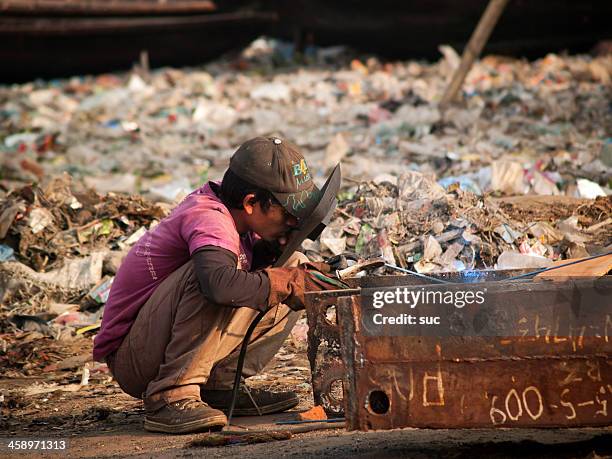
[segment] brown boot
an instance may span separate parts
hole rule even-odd
[[[235,416],[251,416],[269,414],[282,412],[292,408],[299,404],[299,399],[296,393],[290,391],[284,392],[275,392],[259,389],[250,389],[243,386],[238,393],[237,399],[233,414]],[[228,412],[232,398],[233,390],[209,390],[201,388],[201,396],[210,406]]]
[[[148,412],[145,416],[144,428],[149,431],[176,434],[191,433],[210,430],[221,430],[227,423],[227,419],[224,413],[218,410],[212,408],[202,401],[195,399],[186,399],[170,403],[151,413]]]

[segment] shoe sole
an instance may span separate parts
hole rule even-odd
[[[209,418],[196,420],[185,423],[173,425],[169,425],[164,423],[158,422],[145,418],[144,426],[145,430],[152,432],[167,433],[174,434],[193,433],[208,430],[221,430],[227,423],[227,419],[223,414]]]
[[[299,404],[299,398],[296,397],[271,404],[259,406],[259,412],[255,407],[249,408],[235,408],[232,416],[256,416],[260,414],[270,414],[282,412],[292,408]],[[229,407],[221,406],[214,406],[209,403],[210,408],[220,409],[226,413],[229,413]]]

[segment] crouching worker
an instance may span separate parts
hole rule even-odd
[[[320,198],[302,155],[295,146],[281,139],[259,137],[247,141],[235,153],[221,182],[209,182],[189,195],[158,225],[144,234],[130,251],[117,273],[105,308],[101,329],[94,342],[94,359],[106,362],[123,391],[145,401],[145,429],[156,432],[184,433],[221,428],[228,422],[223,411],[229,409],[239,347],[249,325],[260,311],[268,311],[253,333],[246,355],[243,377],[254,376],[271,360],[290,332],[304,306],[304,290],[320,290],[321,286],[309,280],[303,263],[309,261],[299,252],[294,253],[284,267],[271,268],[290,231],[299,227]],[[242,388],[234,410],[235,415],[254,415],[284,411],[298,405],[298,398],[294,392],[275,393],[251,389],[249,395]]]

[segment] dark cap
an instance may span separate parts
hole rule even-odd
[[[257,137],[244,142],[233,155],[230,160],[229,169],[242,179],[273,194],[274,196],[289,213],[301,220],[309,216],[319,199],[319,191],[312,179],[310,171],[303,156],[295,145],[285,140],[275,137],[269,138]]]

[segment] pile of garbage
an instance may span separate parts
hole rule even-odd
[[[342,47],[312,49],[299,58],[286,43],[260,38],[243,52],[197,68],[154,70],[136,68],[128,72],[0,87],[0,317],[0,333],[13,329],[30,330],[57,338],[68,329],[82,334],[97,328],[116,268],[131,245],[148,229],[155,225],[179,199],[209,179],[220,179],[236,146],[257,134],[289,138],[303,150],[315,181],[322,182],[331,168],[341,162],[344,180],[336,218],[317,242],[306,241],[303,248],[313,260],[349,251],[363,258],[382,257],[389,263],[423,273],[488,268],[526,268],[548,266],[553,260],[598,254],[612,244],[612,151],[610,99],[612,56],[548,56],[534,62],[489,55],[476,63],[467,77],[460,103],[443,110],[437,105],[460,58],[452,48],[443,45],[439,62],[382,62],[375,57],[359,56]]]
[[[564,195],[591,198],[609,194],[612,162],[611,113],[609,109],[612,56],[560,56],[552,54],[534,62],[490,55],[475,63],[463,87],[463,103],[442,111],[437,105],[460,58],[450,46],[440,46],[442,58],[433,64],[417,61],[383,62],[376,58],[357,55],[342,47],[311,49],[304,60],[298,60],[290,45],[275,40],[259,39],[237,56],[225,57],[205,66],[188,69],[163,68],[152,72],[136,67],[133,71],[0,87],[0,186],[9,189],[64,172],[100,193],[113,192],[137,193],[155,200],[174,202],[207,179],[219,179],[236,147],[255,135],[276,135],[293,140],[305,153],[317,180],[323,180],[327,170],[341,160],[345,176],[367,181],[385,173],[396,177],[409,170],[435,174],[443,187],[457,182],[474,193]]]
[[[0,315],[10,308],[9,321],[1,321],[0,331],[7,327],[38,331],[50,336],[61,332],[66,324],[83,326],[96,324],[99,320],[117,269],[128,250],[145,232],[167,215],[167,206],[153,204],[138,196],[119,195],[112,192],[102,197],[92,190],[76,191],[71,185],[70,177],[66,175],[52,179],[43,185],[30,185],[12,191],[0,198],[0,299],[4,307]]]
[[[458,182],[446,190],[430,176],[415,171],[402,174],[395,180],[360,183],[342,194],[337,218],[325,229],[317,242],[305,242],[306,253],[312,258],[318,259],[350,251],[365,259],[383,257],[387,263],[404,268],[413,269],[420,273],[458,271],[480,269],[515,269],[548,267],[554,260],[590,256],[609,250],[612,243],[612,196],[597,198],[593,200],[551,196],[526,196],[515,198],[497,198],[479,195],[462,189]]]

